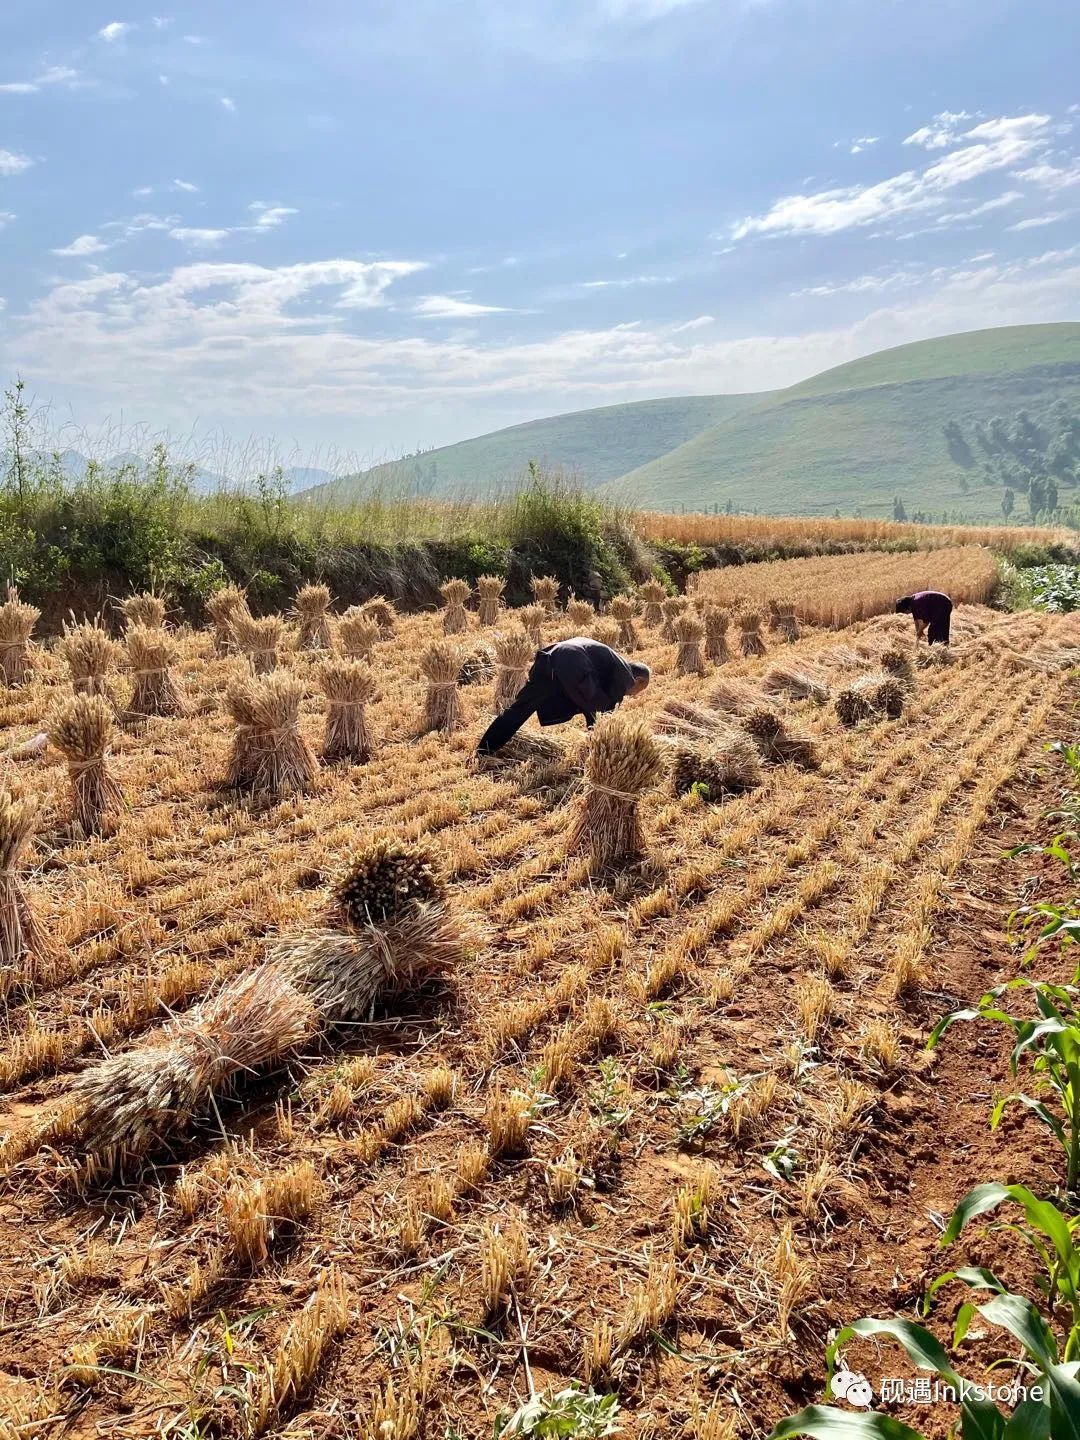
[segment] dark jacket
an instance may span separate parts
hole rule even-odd
[[[528,680],[540,687],[536,709],[537,718],[542,726],[564,723],[580,713],[591,724],[596,714],[613,710],[626,697],[634,683],[634,677],[627,662],[612,648],[586,637],[574,637],[541,649],[537,654]]]

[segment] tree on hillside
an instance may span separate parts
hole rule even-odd
[[[1045,507],[1048,512],[1056,511],[1058,507],[1058,489],[1056,481],[1051,477],[1047,477],[1045,484]]]
[[[893,504],[893,520],[899,522],[905,522],[908,518],[907,513],[901,496],[895,496]]]
[[[968,492],[970,487],[966,477],[961,475],[959,482],[959,488],[962,494],[966,495]]]
[[[950,418],[943,427],[943,431],[949,455],[954,462],[966,469],[974,467],[975,462],[974,457],[958,421],[954,418]]]
[[[1001,508],[1004,518],[1008,519],[1011,515],[1013,511],[1015,503],[1015,497],[1012,489],[1006,487],[1001,504]]]

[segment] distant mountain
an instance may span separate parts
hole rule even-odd
[[[382,486],[419,495],[446,498],[484,493],[519,480],[531,460],[577,474],[586,485],[599,485],[668,452],[708,427],[768,397],[761,394],[680,397],[614,405],[523,423],[483,436],[376,466],[359,474],[337,479],[306,492],[313,498],[348,499],[350,495]]]
[[[985,480],[983,452],[953,454],[944,438],[944,427],[954,420],[967,433],[997,416],[1010,423],[1019,410],[1044,411],[1056,404],[1080,416],[1080,323],[1059,323],[963,333],[898,347],[832,369],[770,396],[704,430],[684,444],[602,486],[606,495],[651,508],[696,510],[717,505],[773,513],[853,513],[891,517],[896,495],[908,511],[958,511],[972,518],[1000,518],[1003,487]],[[1067,504],[1078,492],[1064,485],[1058,497]],[[1016,496],[1018,519],[1027,514],[1021,496]]]

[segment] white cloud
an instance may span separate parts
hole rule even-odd
[[[235,113],[237,109],[236,102],[230,97],[224,96],[220,98],[220,105],[229,113]]]
[[[1008,227],[1010,231],[1019,232],[1051,225],[1069,217],[1074,212],[1068,211],[1059,211],[1025,219]]]
[[[225,228],[183,227],[172,227],[168,232],[169,236],[181,243],[196,248],[205,249],[216,248],[231,232]]]
[[[1023,199],[1023,193],[1019,191],[1006,191],[1000,195],[989,199],[962,211],[944,213],[936,217],[936,225],[943,226],[960,223],[1009,206]]]
[[[262,229],[276,227],[289,217],[299,213],[297,209],[285,206],[267,204],[263,202],[252,202],[248,207],[250,213],[255,216],[255,227]]]
[[[178,178],[174,178],[171,182],[171,188],[174,190],[189,193],[197,193],[200,187],[195,183]]]
[[[639,286],[650,286],[674,283],[676,276],[662,275],[641,274],[636,276],[623,278],[605,279],[580,282],[580,288],[589,289],[622,288],[629,288]]]
[[[486,305],[453,296],[441,295],[426,295],[418,299],[412,308],[415,314],[430,319],[458,319],[471,318],[494,313],[505,313],[503,307]]]
[[[764,215],[747,217],[733,228],[734,240],[754,234],[777,235],[815,234],[828,235],[943,206],[949,191],[995,171],[1015,166],[1036,155],[1045,145],[1050,116],[1035,114],[989,120],[964,133],[962,144],[921,171],[909,170],[870,185],[858,185],[782,197]]]
[[[184,34],[182,38],[185,43],[192,46],[200,46],[206,43],[205,37],[197,34]]]
[[[903,140],[904,145],[917,145],[927,149],[945,148],[954,143],[958,137],[958,127],[960,123],[975,118],[970,112],[962,111],[953,112],[944,111],[934,117],[933,123],[917,130]]]
[[[99,38],[109,43],[118,41],[135,28],[133,24],[129,22],[113,21],[102,27],[97,33]]]
[[[0,148],[0,175],[11,176],[23,173],[35,163],[33,159],[23,154]]]
[[[1015,173],[1015,178],[1035,184],[1052,191],[1064,189],[1080,183],[1080,160],[1070,160],[1063,166],[1044,161]]]
[[[599,9],[603,18],[618,22],[642,23],[662,18],[677,11],[701,3],[701,0],[600,0]]]
[[[12,212],[0,211],[0,229],[2,229],[8,224],[16,219],[16,215]]]
[[[879,142],[881,137],[877,136],[861,136],[850,140],[843,140],[835,142],[833,148],[847,148],[850,154],[855,155],[861,153]]]
[[[153,186],[142,186],[136,188],[131,191],[132,196],[138,198],[143,198],[151,196],[154,192]]]
[[[169,27],[172,23],[172,17],[156,16],[152,16],[152,23],[155,29],[162,30]]]
[[[715,323],[715,317],[708,315],[703,315],[671,327],[671,334],[678,334],[708,327]]]
[[[88,257],[103,252],[111,247],[94,234],[82,234],[64,247],[52,249],[51,253],[57,256],[79,258]]]
[[[32,82],[9,82],[0,84],[0,93],[11,94],[32,94],[37,92],[38,86]]]

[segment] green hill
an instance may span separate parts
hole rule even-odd
[[[603,486],[605,494],[650,508],[695,510],[730,501],[736,509],[775,513],[853,513],[891,515],[893,496],[901,495],[908,512],[958,510],[974,518],[999,518],[1003,486],[983,483],[981,453],[973,448],[971,465],[952,459],[941,431],[953,419],[970,436],[974,423],[1000,416],[1010,422],[1019,409],[1042,413],[1062,399],[1074,414],[1080,414],[1080,324],[1062,323],[969,332],[902,346],[829,370],[723,419],[676,448]],[[1065,488],[1060,499],[1066,504],[1077,492]],[[1018,518],[1025,513],[1018,496]]]
[[[307,496],[347,499],[351,493],[383,486],[443,498],[483,493],[520,477],[530,460],[578,474],[586,484],[595,485],[612,480],[682,445],[694,435],[767,397],[761,394],[678,397],[607,406],[529,422],[392,462],[305,491]]]

